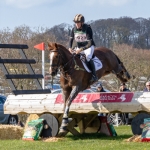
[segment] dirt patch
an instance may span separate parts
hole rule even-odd
[[[129,138],[124,140],[124,141],[129,142],[141,142],[141,135],[133,135],[133,136]]]
[[[48,138],[46,138],[40,139],[44,142],[56,142],[64,139],[65,138],[52,137]]]

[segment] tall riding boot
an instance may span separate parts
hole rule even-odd
[[[95,67],[94,63],[92,59],[90,59],[89,63],[92,73],[92,79],[89,81],[92,82],[98,81],[98,78],[96,74]]]

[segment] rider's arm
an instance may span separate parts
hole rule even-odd
[[[92,37],[93,35],[92,34],[92,30],[89,26],[89,28],[87,28],[87,34],[86,32],[87,36],[87,44],[83,47],[82,48],[83,50],[87,49],[92,46],[93,42],[92,44],[93,39]]]
[[[69,39],[69,48],[72,49],[73,42],[74,38],[74,29],[72,29],[70,38]]]

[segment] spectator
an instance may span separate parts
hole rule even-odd
[[[124,124],[128,125],[129,123],[129,113],[123,113],[126,115],[120,114],[120,116],[122,119],[124,123]],[[126,85],[127,84],[123,83],[120,85],[119,92],[131,92],[127,87],[126,89]],[[124,117],[123,118],[123,116],[124,116]]]
[[[123,83],[120,85],[119,92],[130,92],[130,90],[126,88],[126,84],[124,83]]]
[[[144,90],[142,91],[146,92],[150,92],[150,81],[148,81],[147,83],[146,81],[146,86]]]
[[[103,88],[102,84],[100,83],[98,83],[97,88],[97,92],[106,92]],[[103,113],[99,113],[98,116],[107,116],[107,114]]]
[[[100,83],[98,83],[97,88],[97,92],[106,92],[103,88],[102,84]]]

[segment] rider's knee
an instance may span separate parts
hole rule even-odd
[[[87,61],[89,62],[91,58],[91,56],[87,55],[86,58]]]

